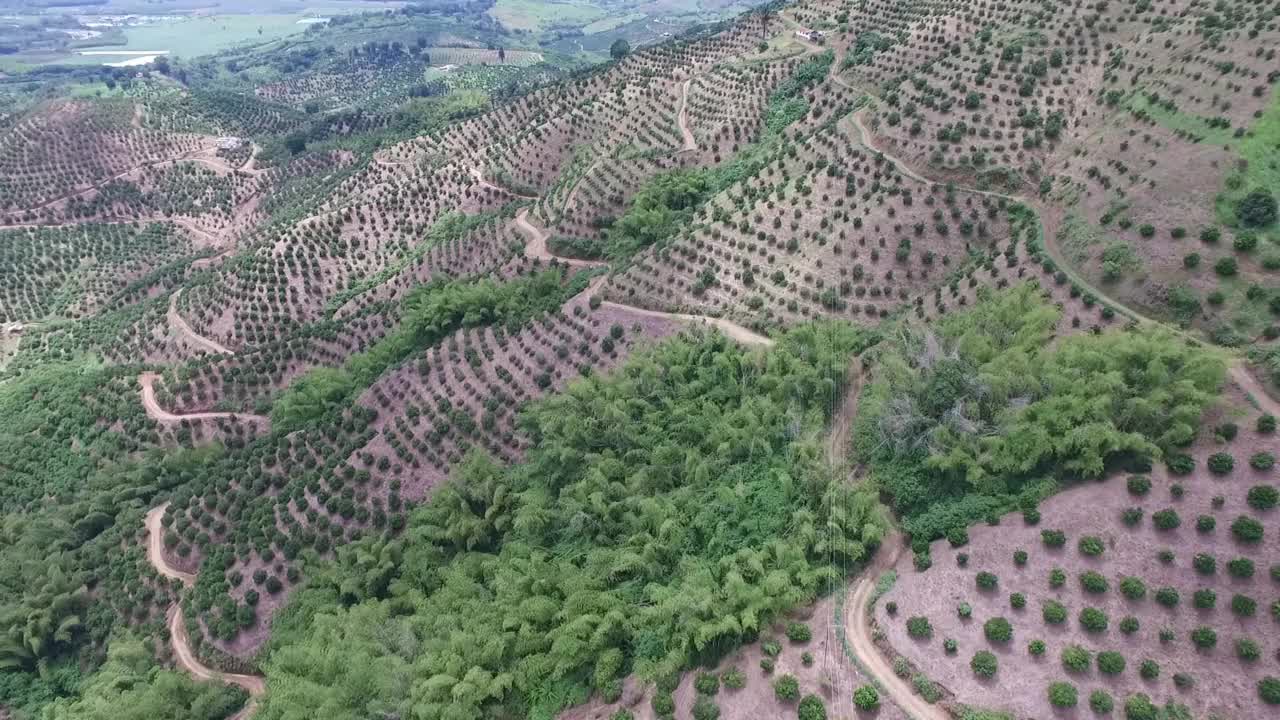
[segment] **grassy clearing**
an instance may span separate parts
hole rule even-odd
[[[630,13],[625,15],[603,18],[591,23],[582,28],[584,34],[590,35],[614,30],[630,23],[645,19],[648,16],[643,13]]]
[[[1235,206],[1244,195],[1256,188],[1280,188],[1280,90],[1273,94],[1272,100],[1268,108],[1246,136],[1234,142],[1236,151],[1241,162],[1238,170],[1227,177],[1225,190],[1214,200],[1218,219],[1227,226],[1236,227]],[[1280,229],[1274,226],[1265,233],[1273,241],[1280,241]]]
[[[541,0],[498,0],[497,4],[488,12],[509,29],[538,31],[554,26],[573,26],[582,27],[606,19],[609,13],[584,0],[569,0],[562,2],[545,2]]]
[[[1233,135],[1233,128],[1221,128],[1212,126],[1206,118],[1181,112],[1176,109],[1172,110],[1161,104],[1151,102],[1149,96],[1142,92],[1135,92],[1130,97],[1126,106],[1135,113],[1141,113],[1163,127],[1176,132],[1180,131],[1200,138],[1202,142],[1220,145],[1231,145],[1239,142]]]
[[[231,15],[200,17],[125,29],[126,41],[124,45],[85,49],[114,50],[170,50],[171,56],[188,58],[211,54],[245,42],[260,42],[277,39],[303,31],[307,27],[296,22],[304,16],[302,14],[286,15]],[[118,59],[111,56],[74,56],[73,62],[95,64]]]

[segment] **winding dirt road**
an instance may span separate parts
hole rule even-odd
[[[233,356],[234,351],[211,339],[200,335],[193,330],[179,311],[177,305],[178,300],[183,291],[181,289],[171,295],[167,315],[170,327],[189,342],[206,353]]]
[[[176,664],[194,678],[204,681],[238,685],[249,693],[250,698],[243,709],[230,720],[244,720],[252,715],[256,709],[259,698],[266,692],[265,680],[261,676],[224,673],[203,665],[192,651],[183,616],[180,600],[168,610],[167,622]],[[147,512],[146,519],[148,537],[147,558],[158,573],[164,577],[178,580],[187,588],[194,587],[196,576],[173,567],[169,565],[163,554],[163,531],[162,518],[169,504],[167,502]]]
[[[216,412],[196,413],[179,415],[168,412],[161,407],[156,399],[154,385],[159,376],[152,372],[145,372],[139,376],[142,402],[149,417],[157,421],[167,423],[177,423],[185,420],[189,421],[227,419],[236,419],[247,422],[269,423],[269,419],[265,416],[241,413],[224,413]]]
[[[930,704],[914,694],[911,687],[895,674],[874,643],[868,618],[867,607],[875,587],[875,578],[865,574],[854,586],[853,592],[845,611],[848,615],[846,619],[847,639],[854,653],[894,703],[915,720],[951,720],[951,716],[941,708]]]
[[[525,208],[518,213],[515,220],[518,229],[530,239],[524,251],[527,257],[549,263],[553,261],[568,265],[574,268],[591,268],[602,267],[607,264],[603,262],[560,257],[551,253],[548,248],[549,233],[533,224],[528,218],[529,209]]]
[[[644,317],[673,320],[688,323],[713,325],[731,339],[744,345],[770,347],[776,344],[774,340],[753,331],[739,324],[720,318],[688,314],[663,312],[645,309],[609,301],[604,301],[603,305],[618,310]]]
[[[683,138],[683,146],[679,153],[697,152],[698,148],[697,140],[690,127],[688,113],[688,106],[689,94],[693,78],[689,78],[682,84],[681,103],[677,119]]]
[[[745,345],[772,346],[774,341],[743,326],[724,319],[704,316],[648,310],[606,300],[603,305],[638,316],[672,320],[690,323],[701,323],[715,326],[731,339]],[[519,230],[530,238],[526,246],[526,256],[548,262],[555,261],[577,268],[595,268],[607,266],[605,262],[568,259],[552,254],[547,247],[548,233],[529,222],[528,209],[523,209],[514,219]],[[604,277],[595,282],[592,287],[599,287]]]

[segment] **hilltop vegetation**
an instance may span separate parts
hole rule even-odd
[[[913,537],[927,542],[1013,509],[1032,509],[1043,498],[1076,479],[1095,479],[1120,466],[1148,464],[1191,444],[1198,437],[1201,418],[1225,381],[1225,366],[1209,352],[1167,332],[1150,329],[1073,336],[1049,345],[1060,313],[1044,302],[1037,287],[1027,284],[983,299],[971,310],[942,318],[927,328],[906,328],[878,351],[874,380],[864,393],[857,434],[859,455],[873,462],[873,475],[906,519],[905,528]]]
[[[779,614],[828,590],[877,547],[887,526],[873,493],[842,487],[822,470],[815,446],[850,354],[866,346],[870,337],[839,325],[823,324],[791,330],[768,352],[746,352],[718,336],[673,340],[625,364],[614,377],[580,381],[564,394],[531,405],[521,421],[537,443],[525,462],[505,470],[481,455],[470,456],[449,484],[412,515],[401,537],[370,539],[341,550],[336,568],[302,592],[277,632],[265,666],[274,690],[262,712],[270,719],[305,712],[352,719],[376,712],[478,719],[498,710],[544,717],[596,691],[616,700],[628,672],[652,679],[716,658],[754,637]]]

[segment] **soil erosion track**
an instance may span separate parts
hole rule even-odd
[[[168,611],[168,626],[176,664],[192,676],[200,680],[220,682],[237,685],[247,691],[250,697],[244,708],[230,720],[245,720],[254,714],[260,697],[265,693],[265,680],[259,676],[224,673],[203,665],[192,651],[179,600]],[[176,579],[189,589],[196,583],[196,576],[173,567],[168,564],[163,555],[163,530],[162,519],[169,503],[165,503],[149,511],[146,517],[146,527],[148,535],[148,559],[158,573],[167,578]]]

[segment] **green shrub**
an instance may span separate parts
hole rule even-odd
[[[1247,579],[1252,577],[1255,573],[1255,566],[1253,561],[1247,558],[1235,558],[1227,562],[1227,569],[1229,574],[1233,577],[1241,579]]]
[[[1053,682],[1048,689],[1048,697],[1049,701],[1054,707],[1063,708],[1068,708],[1075,707],[1078,701],[1078,694],[1075,686],[1066,682]]]
[[[1174,553],[1171,550],[1165,549],[1157,552],[1157,559],[1162,563],[1167,565],[1173,563],[1175,559]]]
[[[958,553],[956,556],[956,560],[957,566],[962,568],[967,567],[968,563],[969,557],[967,553]]]
[[[771,657],[777,657],[782,652],[782,645],[775,639],[770,638],[762,642],[762,650],[765,655]]]
[[[1193,557],[1193,567],[1200,575],[1211,575],[1216,573],[1216,557],[1202,553]]]
[[[1257,419],[1256,427],[1256,431],[1261,434],[1271,434],[1275,432],[1277,427],[1277,420],[1275,416],[1268,414],[1264,414]]]
[[[1010,595],[1010,604],[1013,609],[1023,609],[1026,604],[1026,597],[1021,593],[1014,593]]]
[[[1190,632],[1190,637],[1193,643],[1199,648],[1206,649],[1215,647],[1217,642],[1217,634],[1212,628],[1205,626],[1201,626]]]
[[[1247,496],[1247,502],[1250,507],[1256,510],[1263,511],[1274,508],[1280,500],[1280,492],[1275,487],[1268,485],[1257,485],[1250,489]]]
[[[967,529],[963,527],[954,527],[947,531],[946,536],[949,543],[953,548],[961,547],[969,543],[969,539]]]
[[[1064,532],[1060,530],[1042,530],[1041,535],[1042,541],[1045,546],[1051,548],[1056,548],[1064,546],[1066,542],[1066,536]]]
[[[949,655],[955,654],[958,650],[958,642],[952,638],[946,638],[943,643],[944,652]]]
[[[1182,453],[1171,453],[1166,458],[1166,465],[1170,472],[1175,475],[1183,476],[1191,474],[1195,468],[1195,459],[1189,455]]]
[[[1121,515],[1121,519],[1124,524],[1129,527],[1134,527],[1140,524],[1144,513],[1143,509],[1139,507],[1131,507],[1122,511]]]
[[[1196,526],[1197,531],[1201,533],[1212,533],[1216,528],[1216,519],[1210,515],[1201,515],[1197,517]]]
[[[1147,695],[1140,693],[1127,698],[1125,705],[1125,720],[1158,720],[1159,715],[1159,711]]]
[[[1114,708],[1114,702],[1112,696],[1105,691],[1101,690],[1095,690],[1090,695],[1089,704],[1094,713],[1102,715],[1111,713]]]
[[[910,636],[917,639],[927,639],[932,637],[932,628],[931,624],[927,618],[922,616],[915,616],[907,620],[907,629]]]
[[[1198,609],[1211,609],[1216,608],[1217,596],[1214,590],[1206,588],[1195,591],[1193,595],[1193,606]]]
[[[1065,571],[1059,568],[1055,568],[1050,571],[1049,578],[1049,583],[1050,587],[1056,589],[1061,587],[1065,584],[1067,577]]]
[[[1140,628],[1140,624],[1136,617],[1132,616],[1126,616],[1118,623],[1118,627],[1121,632],[1127,635],[1137,632]]]
[[[717,675],[703,672],[696,675],[694,686],[697,693],[705,695],[714,695],[718,693],[720,688],[720,679]]]
[[[1172,509],[1165,509],[1157,512],[1152,515],[1152,521],[1154,526],[1161,530],[1173,530],[1180,526],[1180,519],[1177,513]]]
[[[1100,671],[1105,674],[1113,675],[1122,674],[1126,666],[1126,662],[1124,658],[1120,653],[1113,651],[1105,651],[1099,653],[1097,657],[1097,665]]]
[[[1267,471],[1272,469],[1275,465],[1275,456],[1272,452],[1257,452],[1250,457],[1250,466],[1254,469],[1260,471]]]
[[[1139,600],[1145,598],[1147,591],[1145,584],[1141,579],[1132,576],[1128,576],[1121,579],[1119,587],[1122,594],[1127,598],[1134,600]]]
[[[624,709],[619,709],[610,716],[610,720],[634,720],[634,714],[628,710]]]
[[[1013,631],[1012,626],[1007,619],[1000,617],[996,617],[987,621],[984,625],[984,634],[987,639],[992,642],[1007,642],[1011,640],[1013,635]]]
[[[797,679],[793,675],[785,674],[774,680],[773,687],[776,696],[779,700],[786,701],[792,701],[799,698],[799,684]]]
[[[1085,591],[1090,593],[1099,594],[1107,592],[1109,588],[1109,584],[1105,577],[1099,573],[1091,570],[1083,573],[1079,576],[1080,584]]]
[[[1264,534],[1264,530],[1262,524],[1256,520],[1247,516],[1241,515],[1232,524],[1231,528],[1233,536],[1242,542],[1251,543],[1256,543],[1262,541]]]
[[[674,713],[675,705],[671,692],[656,692],[651,700],[651,706],[656,714],[660,717],[665,718],[671,717]]]
[[[732,666],[722,674],[721,679],[722,684],[728,689],[735,690],[744,688],[747,680],[746,675],[736,666]]]
[[[880,704],[878,692],[874,686],[870,685],[863,685],[856,689],[853,695],[853,700],[856,707],[861,710],[869,712],[878,709]]]
[[[1260,699],[1266,704],[1275,705],[1280,704],[1280,679],[1269,675],[1258,682],[1258,691]]]
[[[1275,222],[1277,218],[1277,201],[1274,195],[1266,188],[1255,188],[1238,200],[1235,209],[1235,214],[1240,223],[1246,227],[1265,227]]]
[[[896,601],[890,601],[885,604],[885,609],[887,614],[891,617],[896,616],[898,609]]]
[[[1234,457],[1227,453],[1221,451],[1210,456],[1208,460],[1207,466],[1210,471],[1215,474],[1222,475],[1230,473],[1234,468]]]
[[[718,706],[710,697],[704,696],[699,696],[695,702],[692,709],[692,716],[694,720],[717,720],[720,716],[720,710]]]
[[[1143,679],[1152,680],[1157,678],[1160,673],[1160,666],[1155,660],[1147,659],[1140,664],[1139,673]]]
[[[1077,645],[1068,645],[1061,653],[1061,659],[1063,667],[1068,671],[1079,673],[1088,671],[1092,662],[1092,655],[1089,651],[1082,647]]]
[[[972,608],[970,604],[966,602],[962,602],[957,608],[958,618],[967,619],[972,616]]]
[[[984,650],[976,653],[971,660],[970,666],[975,675],[985,678],[991,678],[996,674],[998,667],[998,662],[996,657],[993,653]]]
[[[788,623],[785,630],[786,637],[795,643],[804,643],[809,641],[812,636],[811,630],[807,624],[792,621]]]
[[[1037,657],[1042,656],[1046,651],[1046,645],[1044,641],[1039,639],[1034,639],[1028,645],[1028,651],[1030,655]]]
[[[827,720],[827,713],[825,705],[822,699],[815,695],[810,694],[804,697],[801,701],[798,708],[798,716],[799,720]]]
[[[1051,624],[1060,624],[1066,621],[1067,615],[1067,611],[1064,605],[1055,600],[1048,600],[1043,604],[1042,615],[1045,622]]]
[[[1109,624],[1109,620],[1106,613],[1096,608],[1086,607],[1079,613],[1079,621],[1082,627],[1091,632],[1102,632],[1107,630]]]
[[[1154,596],[1156,601],[1163,606],[1172,608],[1177,606],[1181,600],[1179,594],[1176,589],[1169,587],[1163,587],[1156,590]]]
[[[766,656],[761,658],[760,663],[760,667],[765,674],[771,674],[775,668],[776,662],[774,658]]]
[[[1185,673],[1175,673],[1172,678],[1175,686],[1180,689],[1184,690],[1193,687],[1195,683],[1193,676]]]
[[[1095,557],[1102,555],[1105,550],[1105,545],[1101,538],[1094,536],[1083,536],[1078,543],[1078,549],[1083,555]]]
[[[998,577],[991,572],[979,572],[976,576],[976,584],[978,588],[985,590],[994,590],[998,585]]]
[[[1151,490],[1151,481],[1149,477],[1144,475],[1133,475],[1128,477],[1126,484],[1128,491],[1132,494],[1138,496],[1146,495]]]
[[[1025,566],[1028,560],[1028,553],[1025,551],[1020,549],[1013,552],[1013,560],[1016,566]]]
[[[1261,656],[1261,650],[1258,644],[1250,638],[1238,638],[1236,642],[1236,651],[1237,657],[1246,662],[1256,662]]]
[[[1256,613],[1257,604],[1255,599],[1242,594],[1235,594],[1232,598],[1231,605],[1232,613],[1240,617],[1253,617]]]
[[[931,681],[928,677],[922,674],[915,674],[911,679],[913,687],[918,695],[927,702],[931,704],[935,703],[941,699],[941,692],[936,684]]]

